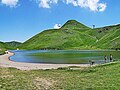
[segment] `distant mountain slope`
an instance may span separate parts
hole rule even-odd
[[[0,42],[0,49],[4,50],[2,49],[6,50],[4,49],[10,49],[8,50],[12,49],[16,49],[18,45],[22,44],[19,42],[14,41],[10,42]]]
[[[20,46],[18,45],[23,44],[21,42],[13,41],[9,42],[5,42],[8,46],[15,47]]]
[[[120,24],[116,25],[110,26],[108,26],[100,28],[97,28],[91,31],[92,30],[87,31],[86,33],[87,33],[92,36],[95,36],[97,39],[97,43],[96,41],[95,47],[103,49],[120,49]]]
[[[120,46],[120,28],[114,28],[116,29],[109,30],[105,35],[100,38],[96,44],[96,46],[100,48],[105,48],[103,49],[107,48],[112,49],[117,49],[118,48],[119,50]]]
[[[46,30],[36,35],[28,40],[22,44],[21,44],[19,48],[24,49],[117,49],[115,48],[119,49],[120,47],[120,36],[119,38],[120,32],[120,25],[109,26],[101,28],[92,29],[74,20],[70,20],[66,22],[60,29],[56,29]]]

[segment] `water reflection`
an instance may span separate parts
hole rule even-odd
[[[20,50],[16,51],[11,51],[15,53],[15,55],[9,58],[11,59],[11,60],[19,62],[23,62],[36,63],[46,63],[61,64],[85,64],[89,63],[90,60],[94,60],[96,64],[97,63],[104,63],[104,56],[107,55],[107,62],[109,62],[109,55],[112,54],[113,56],[113,60],[117,60],[120,59],[120,51],[104,51],[88,50],[76,50],[78,51],[72,50],[34,50],[30,51],[26,50]]]

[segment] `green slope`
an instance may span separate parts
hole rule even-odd
[[[8,45],[6,46],[9,46],[13,48],[15,48],[21,44],[23,44],[21,42],[13,41],[9,42],[4,42]]]
[[[116,30],[112,30],[110,31],[102,37],[100,38],[96,44],[97,47],[103,48],[107,48],[111,49],[120,48],[120,29],[114,29]]]
[[[0,43],[0,49],[5,48],[5,43],[1,42]]]
[[[85,33],[82,31],[90,30],[91,30],[91,29],[76,21],[72,20],[68,21],[65,25],[64,24],[62,28],[57,30],[53,29],[44,31],[36,35],[21,45],[20,48],[25,49],[90,49],[95,41],[96,41],[96,38]]]
[[[74,20],[70,20],[66,22],[61,28],[62,29],[71,29],[82,30],[80,31],[84,30],[84,31],[88,29],[90,29],[90,28],[81,23],[77,22],[79,21]]]
[[[120,25],[115,25],[113,26],[109,26],[101,28],[98,28],[91,31],[87,31],[86,33],[88,33],[88,34],[96,37],[97,39],[97,41],[95,45],[97,48],[106,49],[120,49]]]
[[[115,48],[119,49],[120,47],[120,36],[119,38],[120,32],[120,25],[109,26],[101,28],[92,29],[74,20],[70,20],[66,22],[60,29],[56,29],[46,30],[36,35],[28,40],[22,44],[21,44],[19,48],[24,49],[117,49]]]
[[[0,55],[3,54],[4,54],[4,52],[6,49],[6,44],[2,42],[0,42]]]
[[[13,41],[11,42],[0,42],[0,54],[3,54],[5,50],[9,49],[8,50],[16,49],[18,45],[19,46],[21,43],[19,42]]]

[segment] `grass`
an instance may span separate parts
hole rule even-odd
[[[0,42],[0,54],[4,52],[6,50],[13,50],[18,48],[16,47],[22,43],[19,42],[14,41],[10,42]]]
[[[96,39],[96,38],[85,33],[84,32],[88,30],[93,30],[89,28],[80,23],[79,23],[76,21],[68,21],[62,28],[57,30],[53,29],[44,31],[36,35],[27,41],[25,43],[21,44],[19,48],[24,49],[61,49],[59,50],[68,49],[66,50],[71,49],[91,49],[93,44],[95,43]]]
[[[12,68],[0,68],[0,90],[119,90],[120,88],[120,71],[119,66],[120,68],[120,62],[116,62],[116,63],[109,64],[93,67],[86,68],[82,68],[78,70],[73,70],[66,68],[60,68],[57,70],[39,70],[27,71],[23,71]],[[71,68],[79,68],[77,67],[68,67]]]
[[[120,42],[120,35],[119,37],[120,33],[120,29],[115,29],[117,30],[112,30],[108,32],[108,33],[98,40],[97,45],[98,47],[103,48],[110,48],[108,49],[115,48],[119,48],[120,44],[119,40]]]
[[[0,55],[2,55],[6,52],[4,50],[0,50]]]
[[[0,55],[4,54],[5,52],[5,47],[4,43],[0,42]]]
[[[56,29],[46,30],[36,35],[25,42],[18,47],[21,49],[32,49],[30,50],[37,49],[50,49],[67,50],[74,50],[93,49],[91,50],[100,49],[120,49],[120,25],[110,26],[99,28],[92,29],[74,20],[70,20],[66,22],[60,29]]]

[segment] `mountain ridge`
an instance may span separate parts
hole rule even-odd
[[[119,33],[120,30],[119,25],[110,26],[99,28],[92,29],[88,27],[83,24],[82,24],[75,20],[69,20],[59,29],[52,29],[46,30],[34,36],[22,44],[20,46],[21,49],[58,49],[62,50],[67,49],[77,50],[86,49],[114,49],[118,48],[119,50],[120,46],[119,43],[120,39],[117,33]],[[113,42],[108,40],[111,38],[113,38]],[[116,42],[118,43],[115,45],[110,44],[113,43]],[[114,35],[112,36],[108,36],[112,34],[110,33],[114,33]],[[109,43],[110,45],[109,47],[107,46]],[[102,41],[104,41],[105,39],[105,42]],[[117,30],[118,28],[118,32]],[[103,37],[103,40],[102,39]]]
[[[3,43],[5,42],[0,42],[0,48],[9,49],[14,49],[18,48],[23,49],[27,49],[31,50],[38,49],[50,49],[71,50],[91,49],[114,49],[119,50],[120,48],[120,24],[117,25],[107,26],[99,28],[93,28],[95,29],[90,28],[83,24],[78,22],[79,21],[73,20],[69,20],[59,29],[51,29],[45,30],[32,37],[23,43],[22,44],[18,42],[19,43],[12,41],[14,42],[9,42]]]

